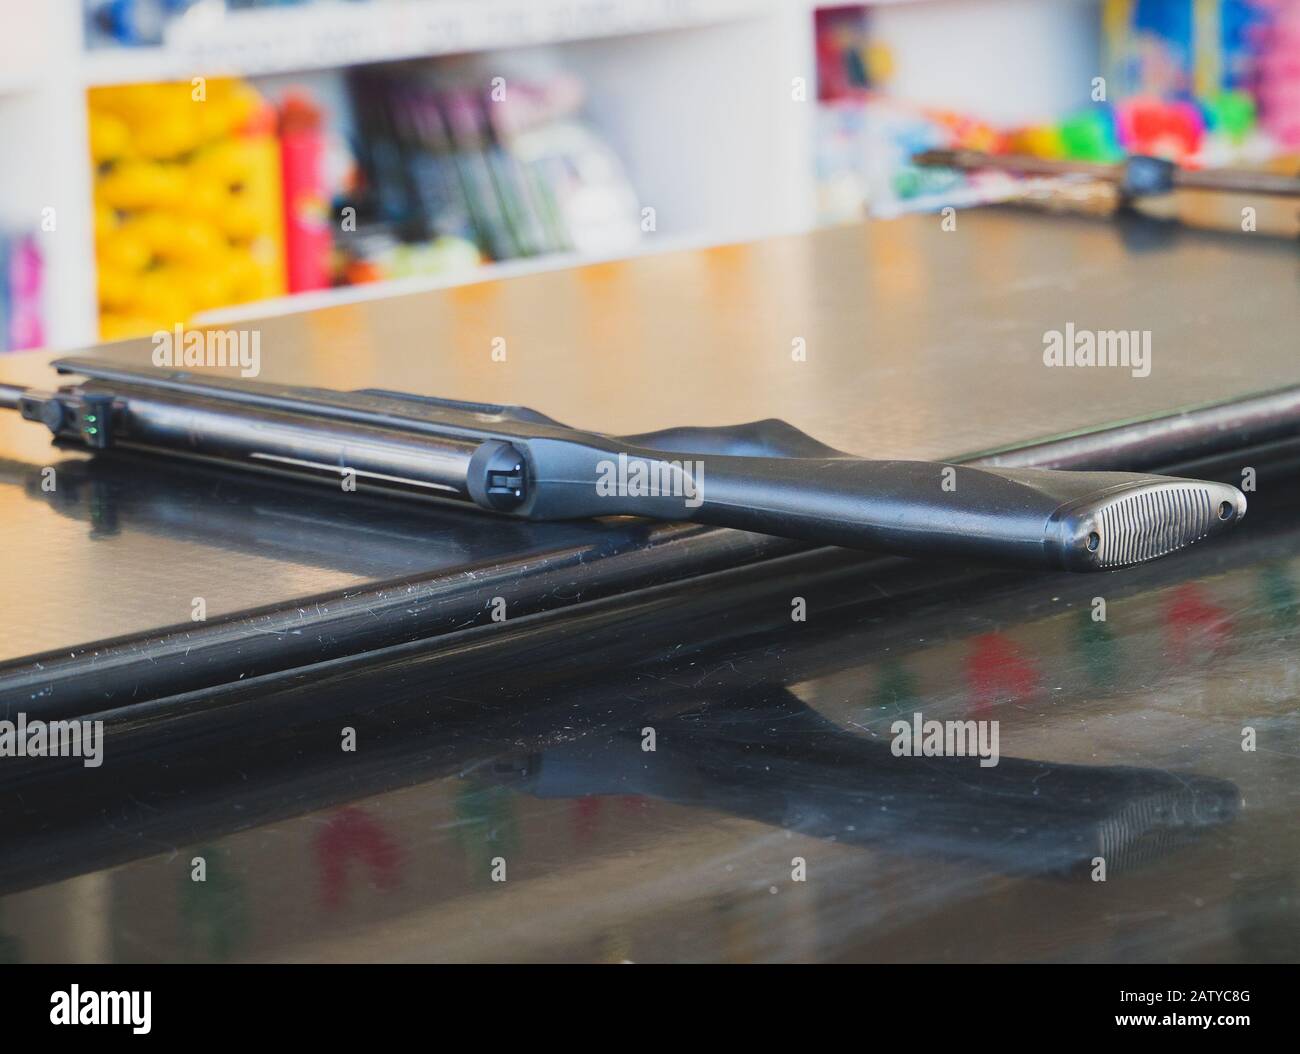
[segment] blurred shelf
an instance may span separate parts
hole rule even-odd
[[[88,86],[180,80],[200,75],[258,76],[542,44],[690,28],[768,14],[780,0],[458,0],[373,0],[364,4],[333,0],[299,7],[277,7],[214,13],[201,8],[176,22],[162,47],[117,47],[87,51],[83,65],[85,82]]]
[[[59,59],[57,74],[42,75],[22,138],[38,137],[37,127],[53,129],[14,211],[30,217],[46,202],[60,202],[60,226],[87,235],[48,239],[47,319],[51,346],[66,348],[94,343],[98,331],[95,259],[90,244],[93,171],[87,160],[86,87],[190,80],[193,76],[267,76],[337,72],[354,65],[459,55],[501,56],[502,69],[528,70],[533,59],[565,69],[587,85],[586,118],[607,138],[631,174],[642,204],[654,207],[658,224],[644,251],[663,249],[684,237],[710,231],[714,244],[807,228],[812,218],[812,181],[805,160],[811,141],[811,107],[789,104],[789,78],[812,70],[812,23],[805,0],[372,0],[364,3],[323,0],[309,5],[226,11],[218,4],[201,5],[172,24],[161,47],[87,49],[78,2],[39,8],[45,28],[33,31]],[[402,278],[222,308],[201,317],[205,320],[284,313],[424,289],[484,282],[509,275],[599,261],[590,255],[565,254],[491,264],[470,273]],[[26,0],[0,0],[0,12],[31,12]],[[17,176],[0,173],[0,197]],[[564,47],[561,55],[547,54],[549,44]]]
[[[192,322],[197,325],[231,325],[255,320],[433,290],[473,285],[543,272],[604,263],[615,263],[640,257],[713,246],[724,240],[718,236],[696,235],[687,237],[659,237],[644,240],[637,248],[612,254],[565,252],[505,261],[488,262],[472,269],[440,275],[416,275],[288,295],[213,309],[196,314]]]

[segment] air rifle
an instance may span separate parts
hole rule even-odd
[[[454,401],[375,389],[346,392],[117,364],[92,358],[64,358],[54,367],[86,379],[47,392],[0,384],[0,405],[47,426],[59,442],[93,450],[120,447],[355,482],[472,504],[486,511],[538,521],[622,515],[710,524],[808,541],[920,557],[958,557],[1058,570],[1103,571],[1151,560],[1232,528],[1246,512],[1245,495],[1228,484],[1139,473],[1007,468],[901,460],[866,460],[837,451],[778,419],[727,427],[684,427],[622,438],[577,430],[527,408]]]

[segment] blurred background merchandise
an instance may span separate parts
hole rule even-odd
[[[1092,161],[1150,152],[1189,165],[1295,166],[1300,144],[1300,0],[883,0],[875,5],[778,0],[408,0],[0,0],[0,144],[0,348],[65,347],[147,333],[185,321],[230,319],[692,244],[744,240],[836,222],[1017,197],[1024,189],[1012,175],[917,168],[909,159],[918,149],[949,147]]]
[[[953,148],[1090,162],[1115,162],[1130,154],[1156,155],[1189,166],[1271,166],[1294,172],[1300,147],[1300,4],[1293,0],[1103,0],[1098,4],[1034,4],[1001,40],[989,40],[978,4],[966,5],[948,20],[947,45],[919,38],[908,13],[888,5],[851,5],[816,12],[819,95],[817,164],[820,220],[840,220],[866,211],[879,215],[1004,199],[1019,194],[1017,181],[1001,173],[962,174],[913,166],[908,159],[926,148]],[[1057,62],[1039,41],[1055,30],[1076,40],[1077,49],[1059,55],[1060,68],[1039,70],[1038,92],[1022,80],[1029,51]],[[965,52],[983,54],[987,74],[981,78],[961,68]]]
[[[281,165],[274,110],[244,82],[214,79],[200,86],[206,98],[201,104],[192,97],[201,89],[187,84],[126,85],[91,89],[88,95],[90,147],[95,168],[94,187],[96,261],[101,338],[111,340],[161,329],[210,308],[280,295],[286,291],[285,220],[282,208]]]

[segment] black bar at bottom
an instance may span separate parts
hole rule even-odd
[[[760,1020],[728,1013],[727,1036],[738,1040],[758,1024],[769,1039],[773,1024],[793,1037],[830,1019],[877,1037],[902,1030],[912,1038],[993,1041],[1028,1039],[1050,1042],[1128,1037],[1137,1042],[1204,1036],[1222,1044],[1279,1036],[1291,1020],[1294,998],[1289,974],[1259,966],[1177,966],[1044,969],[1039,964],[990,969],[984,965],[959,971],[891,966],[857,976],[866,1013],[860,1016],[818,995],[811,980],[769,971],[747,975],[747,1005],[767,986],[773,991]],[[201,1035],[205,1042],[248,1038],[327,1039],[335,1049],[402,1030],[429,1029],[435,1044],[457,1026],[447,1000],[450,975],[352,969],[304,973],[282,966],[254,983],[228,970],[179,971],[169,967],[61,966],[12,971],[6,976],[5,1038],[65,1035],[182,1038]],[[598,1022],[587,1006],[594,977],[584,979],[584,1000],[573,1001],[572,977],[555,978],[555,990],[538,981],[499,992],[479,986],[474,994],[481,1007],[488,999],[517,1018],[565,1024],[545,1031],[580,1037]],[[641,1025],[681,1028],[689,1005],[625,976],[619,986],[632,1000],[651,999],[656,1009]],[[115,1014],[127,1024],[82,1024],[92,1016]],[[54,1024],[72,1016],[74,994],[77,1024]]]

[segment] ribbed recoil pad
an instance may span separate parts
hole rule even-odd
[[[1149,476],[1145,482],[1132,482],[1088,496],[1064,506],[1056,516],[1059,522],[1064,566],[1071,570],[1109,570],[1154,560],[1234,527],[1246,513],[1246,498],[1236,487],[1218,482]]]
[[[1109,501],[1098,511],[1101,524],[1097,561],[1102,568],[1121,567],[1151,560],[1185,547],[1210,535],[1220,523],[1241,515],[1244,505],[1239,509],[1234,498],[1213,495],[1210,488],[1201,484],[1165,484]]]

